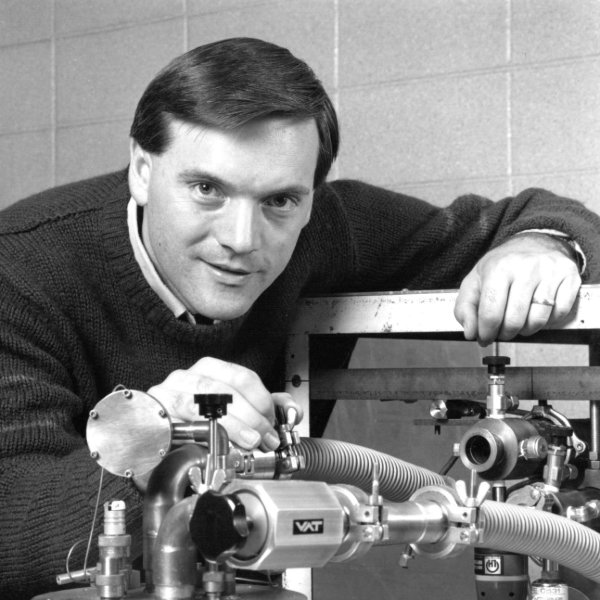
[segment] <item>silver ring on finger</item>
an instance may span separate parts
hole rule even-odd
[[[539,299],[539,300],[534,298],[533,300],[532,298],[531,304],[535,304],[550,307],[554,307],[555,305],[556,304],[552,301],[547,299]]]

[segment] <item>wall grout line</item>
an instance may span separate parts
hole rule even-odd
[[[51,105],[50,124],[50,137],[51,153],[50,157],[51,173],[51,185],[55,187],[57,180],[57,156],[58,152],[57,145],[57,84],[56,80],[57,74],[57,68],[56,63],[57,59],[56,44],[56,0],[52,0],[50,13],[51,25],[51,31],[50,50],[51,54],[50,77],[50,101]]]
[[[507,167],[508,187],[510,195],[514,195],[513,170],[513,166],[512,145],[513,141],[512,118],[512,88],[513,76],[511,68],[512,58],[512,0],[506,0],[507,13],[506,26],[506,61],[508,68],[506,75],[506,96],[507,140]]]
[[[438,186],[448,184],[455,184],[463,182],[476,183],[505,182],[505,176],[501,174],[495,175],[478,175],[447,177],[436,179],[405,179],[398,181],[377,182],[384,186],[396,186],[396,189],[401,189],[401,186],[408,187],[427,187]],[[519,178],[532,177],[548,177],[555,176],[559,177],[578,176],[600,176],[600,169],[594,168],[586,168],[584,169],[568,169],[559,171],[555,169],[544,171],[539,170],[528,172],[518,173],[514,173],[513,177]]]
[[[187,52],[190,48],[189,47],[189,25],[188,4],[187,0],[182,0],[183,18],[183,53]]]
[[[340,85],[340,89],[353,91],[368,90],[375,88],[395,87],[420,82],[434,82],[455,79],[463,79],[467,77],[484,77],[489,75],[531,71],[538,72],[545,69],[568,66],[576,66],[590,62],[599,62],[600,53],[586,55],[526,63],[514,63],[510,65],[501,65],[451,71],[444,71],[434,72],[423,75],[412,75],[401,77],[369,81],[365,83],[356,84]]]
[[[131,21],[119,23],[109,24],[99,27],[79,30],[58,34],[54,34],[57,39],[62,40],[74,39],[115,32],[138,29],[141,27],[174,21],[182,18],[184,15],[170,15],[157,18],[137,21]],[[21,45],[30,42],[25,42],[18,44],[10,44],[13,45]]]
[[[340,37],[339,26],[339,0],[333,0],[334,15],[333,20],[334,31],[333,50],[333,102],[339,121],[340,99],[339,72],[339,41]],[[339,164],[336,160],[333,172],[335,179],[339,179]]]

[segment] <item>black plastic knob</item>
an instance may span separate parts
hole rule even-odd
[[[227,414],[227,404],[232,403],[232,394],[194,394],[194,402],[199,405],[199,409],[200,415],[208,419],[212,419],[219,418]]]
[[[482,418],[486,417],[486,407],[479,402],[466,399],[449,399],[444,401],[445,416],[443,418],[452,420],[457,419],[473,417]]]
[[[573,428],[566,426],[553,425],[549,426],[549,431],[552,437],[552,443],[557,444],[561,444],[568,437],[573,436]]]
[[[209,490],[198,498],[190,523],[190,533],[193,541],[204,558],[211,561],[220,562],[232,555],[239,548],[249,535],[249,529],[244,506],[234,494],[225,495]]]
[[[485,356],[482,360],[483,364],[488,366],[488,373],[492,375],[503,375],[505,372],[505,366],[510,364],[510,358],[506,356],[494,355],[490,356]]]

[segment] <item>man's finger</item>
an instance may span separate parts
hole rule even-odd
[[[285,417],[285,422],[289,422],[293,416],[293,425],[298,424],[303,418],[303,409],[292,397],[288,392],[277,392],[272,394],[272,398],[275,406],[282,412]]]
[[[534,334],[545,326],[550,319],[554,309],[554,301],[543,299],[545,300],[532,300],[527,315],[526,322],[518,333],[526,336]]]
[[[555,305],[554,310],[551,316],[550,323],[553,325],[562,323],[571,312],[577,299],[581,284],[581,279],[580,274],[576,273],[570,275],[563,280],[556,291],[555,300]]]
[[[465,339],[470,340],[476,339],[477,333],[477,315],[480,296],[480,284],[478,276],[473,271],[462,281],[455,305],[454,312],[455,317],[463,328]]]
[[[477,311],[477,338],[480,345],[485,346],[497,339],[505,318],[505,314],[509,295],[511,282],[498,271],[493,277],[482,278],[482,283],[479,304]]]

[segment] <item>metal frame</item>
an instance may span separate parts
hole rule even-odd
[[[457,290],[348,294],[306,298],[301,301],[288,340],[286,356],[286,389],[305,410],[305,418],[298,428],[300,435],[309,436],[310,400],[341,397],[405,399],[404,393],[414,399],[450,394],[453,385],[465,390],[466,381],[486,381],[481,377],[473,377],[473,370],[438,369],[440,377],[436,377],[435,369],[399,369],[335,370],[319,371],[310,364],[309,346],[312,336],[338,336],[410,338],[463,340],[462,330],[453,313]],[[514,392],[522,398],[590,399],[590,411],[597,413],[600,401],[600,368],[565,367],[560,369],[547,368],[511,369],[518,377],[510,383],[521,387]],[[581,287],[577,301],[568,319],[558,327],[549,328],[527,338],[518,338],[515,342],[532,342],[586,344],[590,349],[590,365],[599,364],[600,353],[597,339],[600,334],[600,285],[586,285]],[[310,569],[296,569],[285,572],[285,587],[305,594],[309,600],[312,596]],[[426,371],[420,378],[417,371]],[[565,381],[577,383],[565,385]]]

